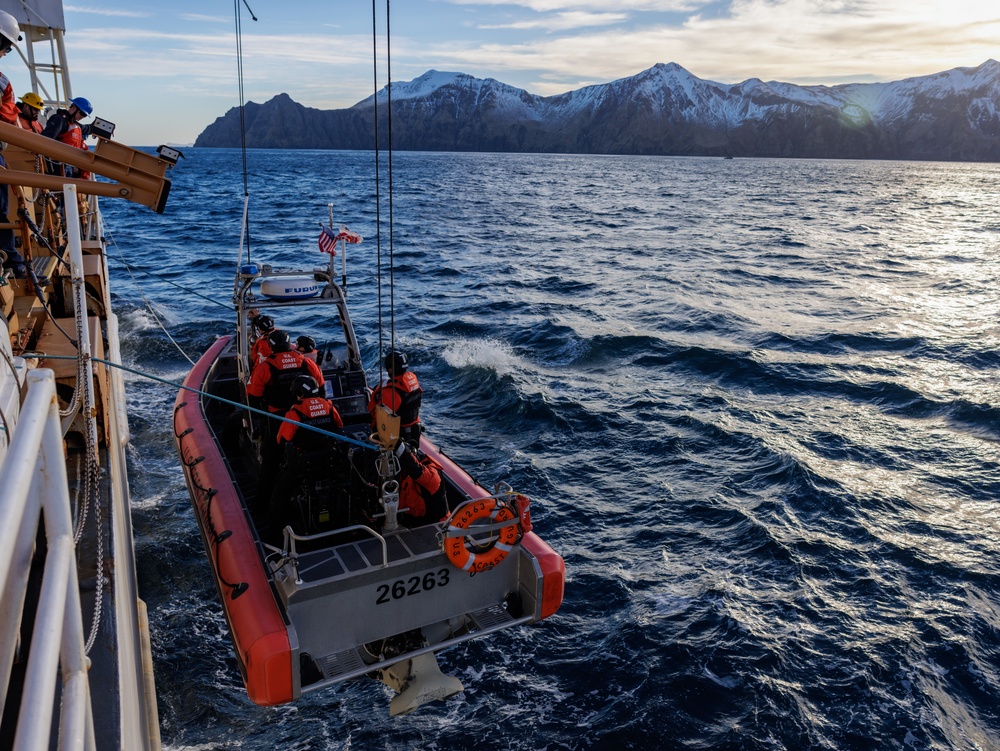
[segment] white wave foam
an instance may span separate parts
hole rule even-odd
[[[131,501],[131,506],[133,510],[145,510],[157,508],[165,501],[169,500],[173,500],[177,493],[178,488],[171,487],[161,492],[155,492],[144,498],[137,500],[133,494]]]
[[[159,327],[154,318],[146,307],[142,307],[120,313],[119,318],[121,330],[123,336],[153,329]]]
[[[446,362],[454,368],[478,367],[491,369],[501,376],[507,375],[523,370],[522,363],[508,344],[494,339],[460,339],[447,346],[442,354]]]

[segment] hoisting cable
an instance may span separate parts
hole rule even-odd
[[[234,8],[236,35],[240,124],[242,171],[244,194],[244,206],[241,230],[240,249],[240,258],[242,258],[244,232],[245,233],[247,252],[247,263],[251,263],[251,239],[249,230],[248,209],[249,196],[248,181],[245,106],[245,96],[243,66],[242,39],[242,26],[240,8],[240,0],[234,0]],[[247,1],[243,0],[243,4],[247,9],[253,21],[258,21]]]
[[[383,315],[382,274],[381,227],[380,157],[378,103],[378,69],[377,46],[377,9],[376,0],[372,0],[372,37],[373,59],[373,98],[375,177],[376,209],[377,284],[378,314],[378,332],[379,336],[378,359],[383,360],[384,347],[383,340]],[[379,366],[380,379],[383,365],[380,361]]]
[[[129,265],[125,260],[118,245],[112,237],[112,242],[120,258],[149,312],[169,340],[187,361],[194,367],[195,362],[183,349],[172,336],[156,313],[151,303],[146,297],[140,285],[134,275]]]
[[[117,250],[122,262],[130,272],[136,272],[149,276],[208,302],[223,308],[231,312],[235,309],[232,306],[210,297],[149,270],[127,262],[122,255],[120,248],[111,233],[106,227],[105,234],[111,241]]]
[[[393,186],[393,139],[392,135],[391,54],[390,15],[390,0],[386,0],[386,45],[387,105],[388,196],[389,222],[389,284],[390,306],[390,350],[395,350],[394,303],[394,257]]]
[[[105,359],[94,357],[89,360],[151,380],[241,409],[251,413],[281,422],[292,424],[301,429],[305,429],[341,442],[348,443],[369,450],[377,450],[376,446],[341,434],[328,431],[300,422],[288,419],[267,411],[251,407],[243,403],[231,400],[179,383]],[[47,359],[58,360],[77,359],[72,355],[50,355],[43,352],[25,352],[21,357],[27,359]]]

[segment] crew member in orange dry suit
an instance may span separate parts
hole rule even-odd
[[[268,337],[271,332],[275,330],[275,322],[271,316],[261,314],[255,309],[250,312],[250,321],[252,325],[257,332],[257,339],[252,343],[250,354],[250,363],[251,369],[256,368],[256,365],[265,360],[271,353],[271,348],[268,342]]]
[[[324,429],[332,432],[334,428],[343,428],[343,420],[331,401],[321,396],[320,386],[312,376],[300,375],[295,378],[291,388],[298,401],[285,415],[286,419]],[[289,442],[302,450],[308,450],[315,445],[319,445],[323,436],[312,431],[300,431],[299,426],[293,423],[283,422],[280,427],[277,438],[279,445]]]
[[[14,233],[12,229],[0,230],[0,249],[6,258],[3,267],[12,269],[16,278],[24,278],[26,274],[25,260],[15,246]],[[12,86],[6,75],[0,73],[0,119],[11,124],[18,125],[18,111]],[[14,43],[21,40],[19,25],[14,17],[8,13],[0,10],[0,59],[12,49]],[[9,190],[7,185],[1,185],[0,190],[0,217],[6,222],[9,205]],[[6,169],[6,162],[0,154],[0,166]]]
[[[253,408],[265,405],[271,414],[284,415],[296,401],[290,387],[297,376],[306,375],[312,376],[320,386],[324,384],[324,377],[318,365],[298,352],[291,350],[290,336],[284,331],[274,330],[267,336],[272,352],[265,360],[254,367],[247,389],[248,400]],[[269,502],[279,458],[277,437],[279,420],[263,419],[262,424],[261,463],[257,491],[257,507],[265,507]]]
[[[304,335],[297,338],[295,348],[300,352],[310,359],[316,361],[319,354],[316,349],[316,342],[312,337]]]
[[[288,497],[294,475],[301,471],[298,462],[299,452],[310,452],[329,446],[331,439],[312,430],[299,429],[301,424],[335,433],[344,426],[342,419],[332,402],[321,396],[320,386],[312,376],[300,375],[293,380],[291,390],[298,401],[284,416],[295,423],[282,422],[277,437],[279,453],[285,453],[288,458],[286,473],[282,475],[269,499],[269,518],[275,530],[280,530],[294,519],[294,515],[288,505]]]
[[[418,449],[412,449],[406,442],[401,440],[396,450],[400,465],[399,507],[401,511],[400,521],[404,526],[413,527],[439,521],[448,513],[445,486],[442,480],[440,465]]]
[[[9,78],[4,74],[0,72],[0,120],[16,125],[18,121],[18,112],[15,100],[15,95]],[[22,39],[18,22],[12,15],[0,10],[0,58],[4,57],[12,48],[14,44]]]
[[[374,422],[376,406],[381,403],[400,417],[400,433],[402,438],[414,446],[418,445],[421,431],[419,413],[422,395],[422,390],[415,374],[407,370],[408,358],[404,353],[395,350],[386,355],[384,363],[388,376],[386,383],[374,389],[370,399],[368,408]]]

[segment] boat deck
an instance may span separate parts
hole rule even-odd
[[[303,582],[313,582],[348,575],[355,575],[364,571],[384,568],[382,544],[377,538],[359,540],[299,555],[298,572]],[[411,530],[402,530],[397,534],[385,537],[386,546],[385,553],[388,565],[405,560],[433,557],[440,553],[440,544],[437,538],[437,527],[432,525]]]

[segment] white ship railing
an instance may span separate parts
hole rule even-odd
[[[59,711],[59,749],[95,749],[95,742],[77,573],[70,501],[54,375],[51,370],[39,369],[28,373],[28,390],[9,451],[0,466],[0,583],[3,587],[0,597],[0,706],[6,701],[14,653],[21,626],[27,582],[41,515],[44,519],[47,549],[41,591],[30,646],[13,749],[27,751],[50,748],[53,715],[56,711],[56,679],[61,676],[61,707]]]

